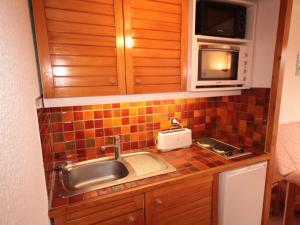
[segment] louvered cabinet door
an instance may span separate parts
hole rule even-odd
[[[127,93],[144,93],[169,92],[185,90],[186,86],[186,75],[187,23],[187,0],[123,0],[124,27],[125,41],[126,74],[127,88]]]
[[[123,30],[122,0],[33,0],[33,11],[41,72],[43,85],[44,97],[48,98],[59,97],[88,96],[102,95],[121,94],[126,93]]]

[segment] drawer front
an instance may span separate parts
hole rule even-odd
[[[144,223],[144,215],[143,210],[140,210],[138,211],[124,215],[114,218],[110,220],[105,221],[98,223],[94,224],[97,225],[143,225]]]
[[[198,180],[194,180],[189,182],[176,184],[154,190],[154,191],[146,193],[146,217],[148,225],[163,225],[168,224],[177,225],[203,225],[207,225],[211,224],[212,210],[212,175]]]
[[[66,220],[66,224],[70,225],[74,225],[85,224],[83,225],[92,224],[97,224],[97,223],[101,224],[101,222],[123,215],[143,209],[143,195],[138,195],[114,201],[99,202],[98,205],[96,201],[91,204],[87,204],[79,207],[69,209],[67,213]]]

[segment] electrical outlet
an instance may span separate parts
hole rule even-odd
[[[178,118],[171,118],[170,122],[172,126],[173,125],[178,125],[179,121]]]
[[[300,51],[298,54],[297,64],[296,71],[296,75],[300,75]]]

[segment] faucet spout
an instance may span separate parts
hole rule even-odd
[[[115,143],[111,145],[101,146],[101,150],[104,151],[108,148],[112,147],[113,149],[114,147],[115,155],[115,160],[121,160],[122,156],[120,155],[122,155],[120,143],[120,136],[113,136],[114,142]]]

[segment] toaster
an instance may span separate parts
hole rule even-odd
[[[191,130],[187,128],[182,128],[178,129],[175,129],[163,131],[158,132],[157,143],[157,149],[158,149],[163,152],[169,151],[181,148],[186,148],[191,146],[192,142],[192,137]]]

